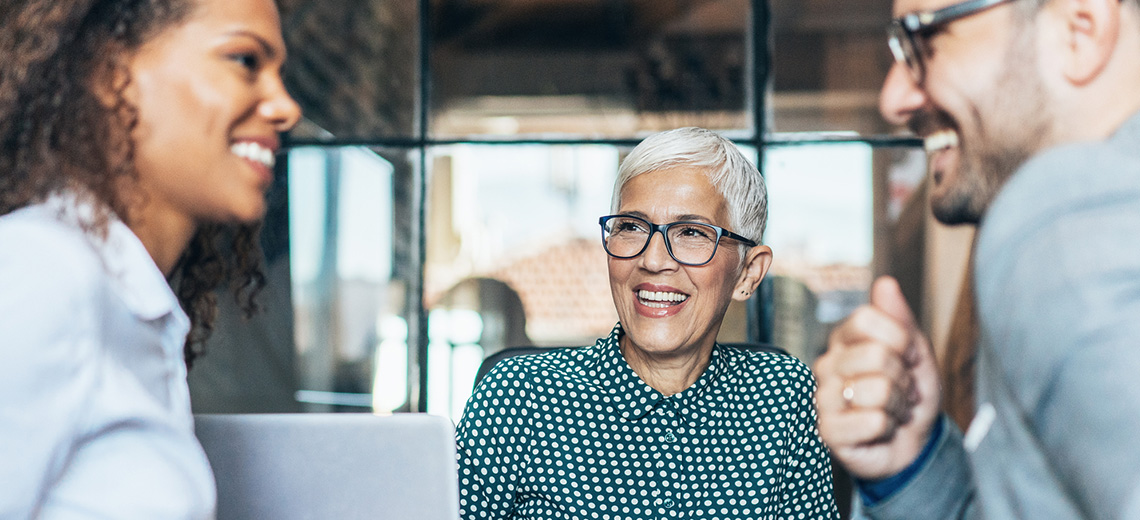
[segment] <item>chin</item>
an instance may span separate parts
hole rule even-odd
[[[636,323],[625,331],[631,345],[639,350],[650,353],[663,354],[683,350],[684,346],[678,338],[683,335],[666,327],[656,326],[654,323]]]
[[[631,337],[631,345],[641,351],[659,354],[667,353],[679,350],[680,346],[670,341],[659,341],[653,340],[643,341],[639,341]]]
[[[216,219],[212,219],[212,222],[229,225],[244,225],[256,223],[264,219],[267,209],[265,202],[258,205],[252,205],[241,208],[234,208],[221,218]]]
[[[240,223],[252,223],[264,219],[268,206],[264,193],[258,191],[249,196],[243,203],[233,208],[233,216],[234,220]]]
[[[964,191],[953,186],[943,186],[940,191],[933,194],[930,201],[931,211],[936,220],[946,225],[975,224],[980,221],[981,212],[978,208],[978,202],[975,195]]]
[[[253,224],[259,222],[263,220],[265,216],[265,210],[263,209],[260,211],[251,213],[240,217],[235,219],[234,223],[240,225],[244,225]]]

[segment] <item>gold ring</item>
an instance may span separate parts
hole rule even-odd
[[[842,396],[845,404],[849,408],[853,406],[854,396],[854,389],[852,383],[848,380],[844,385],[842,392]]]

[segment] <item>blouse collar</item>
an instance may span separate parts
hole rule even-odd
[[[142,243],[129,227],[113,214],[108,217],[105,237],[94,233],[84,233],[103,263],[103,268],[108,275],[113,289],[131,312],[144,321],[152,321],[172,314],[176,322],[188,331],[189,321],[167,281]],[[74,193],[66,192],[50,196],[44,205],[50,210],[55,211],[61,220],[81,227],[94,219],[94,208],[90,202]]]
[[[644,382],[632,369],[620,351],[620,340],[624,333],[619,321],[608,336],[597,341],[596,346],[599,352],[600,361],[593,375],[609,398],[617,413],[627,420],[634,421],[642,419],[659,406],[675,408],[682,416],[696,421],[705,419],[710,391],[715,388],[724,371],[723,349],[719,344],[714,346],[708,366],[695,383],[681,392],[667,397]]]

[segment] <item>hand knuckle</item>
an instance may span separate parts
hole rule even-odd
[[[853,311],[844,323],[845,326],[855,330],[864,330],[868,328],[872,325],[875,312],[868,306],[860,306]]]
[[[889,415],[882,411],[876,411],[868,422],[873,426],[873,430],[879,435],[885,435],[894,429],[894,420]]]

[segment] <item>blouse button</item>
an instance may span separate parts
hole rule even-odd
[[[671,443],[676,441],[677,439],[675,435],[674,435],[672,431],[668,431],[664,438],[665,440],[666,441]]]
[[[665,507],[671,508],[674,507],[675,503],[672,499],[666,499],[664,502]]]

